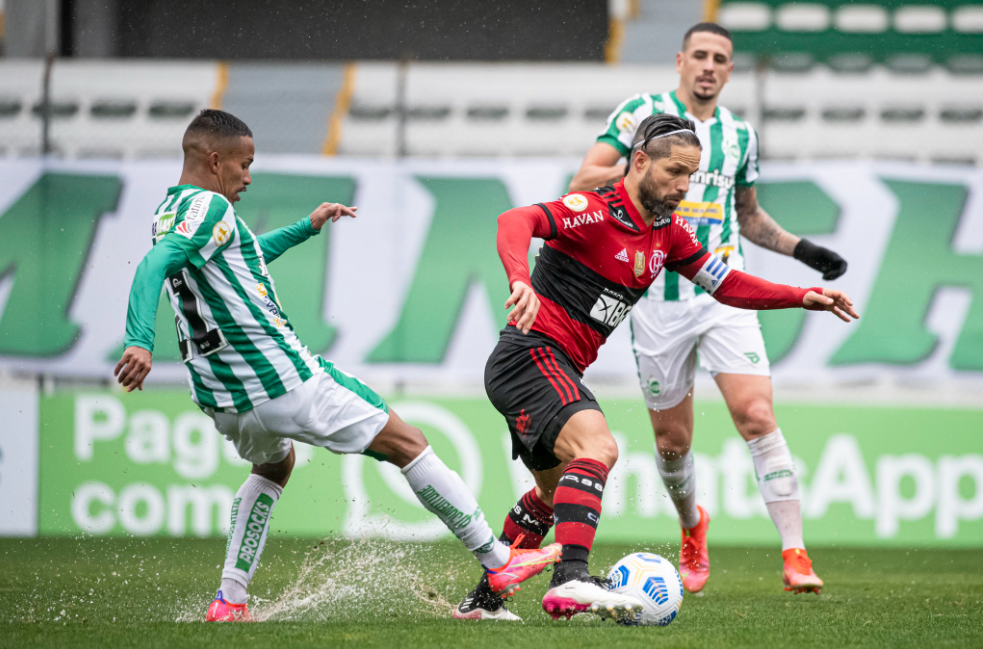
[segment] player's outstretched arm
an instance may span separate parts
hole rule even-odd
[[[743,236],[754,243],[769,250],[790,256],[823,273],[823,279],[829,281],[841,276],[847,271],[847,262],[835,252],[786,231],[759,205],[756,196],[756,189],[752,186],[739,186],[735,194],[735,202],[737,217]]]
[[[852,301],[845,292],[831,289],[822,289],[822,294],[818,294],[814,290],[810,290],[803,299],[802,307],[809,310],[822,310],[831,312],[845,322],[850,322],[851,318],[859,320],[859,315],[855,310]]]
[[[345,216],[356,217],[357,207],[349,207],[339,204],[326,202],[317,207],[309,216],[295,223],[261,235],[257,238],[266,263],[271,263],[289,249],[318,234],[329,218],[333,223]]]
[[[539,300],[532,288],[528,259],[528,253],[533,236],[544,238],[549,238],[554,235],[552,226],[545,210],[538,205],[511,209],[501,214],[498,219],[497,249],[509,280],[510,296],[505,305],[506,310],[511,308],[507,321],[514,324],[524,334],[529,332],[534,322],[539,309]]]
[[[131,288],[126,323],[126,332],[124,340],[125,353],[113,372],[118,381],[127,392],[137,389],[142,390],[143,381],[150,371],[155,334],[155,324],[160,295],[165,279],[188,265],[189,261],[187,253],[171,235],[163,239],[146,255],[137,268]]]
[[[616,163],[623,155],[610,144],[599,142],[593,145],[586,155],[580,168],[571,181],[568,191],[587,191],[600,187],[613,184],[620,180],[624,177],[625,167]]]
[[[755,310],[767,310],[799,307],[811,310],[831,311],[844,322],[859,318],[851,300],[847,294],[841,291],[816,287],[808,289],[773,283],[753,275],[730,269],[710,294],[719,302],[739,308]],[[698,273],[695,282],[703,285]]]

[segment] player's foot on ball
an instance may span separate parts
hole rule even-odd
[[[252,617],[248,610],[246,603],[238,604],[229,603],[224,599],[222,591],[219,590],[216,597],[211,603],[206,614],[206,622],[252,622]]]
[[[558,585],[552,585],[542,600],[543,608],[555,621],[563,617],[570,619],[575,613],[592,612],[603,618],[618,620],[627,619],[642,608],[642,603],[635,598],[608,590],[609,581],[598,577],[585,577],[568,581]]]
[[[701,591],[709,577],[710,571],[708,551],[707,534],[710,517],[702,506],[696,505],[700,515],[700,521],[695,527],[681,530],[682,540],[680,553],[679,570],[684,588],[691,593],[696,593]]]
[[[509,611],[503,599],[493,593],[489,585],[487,575],[484,575],[475,589],[470,592],[454,610],[453,617],[462,620],[487,620],[510,621],[523,621],[520,617]]]
[[[781,552],[784,562],[783,579],[785,591],[793,591],[797,594],[804,592],[812,592],[818,594],[825,583],[813,571],[812,564],[805,549],[792,548]]]
[[[486,570],[489,585],[493,593],[503,598],[512,595],[520,590],[519,584],[530,578],[539,574],[547,567],[555,563],[559,560],[562,548],[560,544],[554,543],[542,548],[528,549],[520,549],[516,546],[521,544],[522,534],[512,544],[509,561],[503,566],[495,570]]]

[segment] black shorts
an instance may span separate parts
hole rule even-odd
[[[530,470],[541,471],[557,467],[561,462],[553,453],[555,441],[561,429],[574,413],[588,409],[602,411],[594,396],[584,384],[581,375],[563,351],[549,338],[535,331],[523,336],[513,325],[502,330],[499,342],[486,363],[484,379],[486,392],[493,405],[507,419],[513,443],[513,459],[520,458]]]

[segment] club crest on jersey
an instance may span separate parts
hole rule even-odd
[[[666,259],[666,254],[661,250],[654,250],[649,260],[649,264],[648,264],[650,275],[652,278],[656,277],[663,267]]]
[[[630,261],[626,249],[622,249],[620,252],[615,255],[615,258],[620,261],[626,262],[626,263]]]
[[[573,194],[569,194],[563,197],[562,201],[564,205],[574,212],[581,212],[588,208],[588,201],[583,195],[575,193]]]
[[[599,210],[594,212],[576,216],[572,218],[563,218],[563,229],[573,229],[585,224],[591,224],[603,221],[605,219],[602,211]]]
[[[635,277],[640,277],[643,273],[645,269],[645,253],[642,251],[636,251],[635,256],[634,269],[633,269]]]

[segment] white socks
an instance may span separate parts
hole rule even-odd
[[[244,603],[246,599],[246,589],[257,568],[261,554],[267,538],[271,513],[283,490],[278,484],[256,474],[251,474],[239,489],[233,502],[226,560],[222,574],[222,590],[224,598],[231,603]]]
[[[694,527],[699,523],[700,517],[696,504],[696,482],[695,467],[691,452],[667,461],[657,449],[656,454],[656,461],[659,473],[677,510],[682,528],[687,529]]]
[[[458,474],[447,467],[429,446],[402,470],[411,488],[425,508],[438,516],[474,555],[485,568],[496,569],[506,564],[510,557],[510,548],[497,539],[485,520],[482,512],[475,499]]]
[[[783,551],[792,548],[804,548],[798,482],[790,451],[780,429],[747,442],[753,461],[761,493],[767,507],[769,514],[781,537]]]

